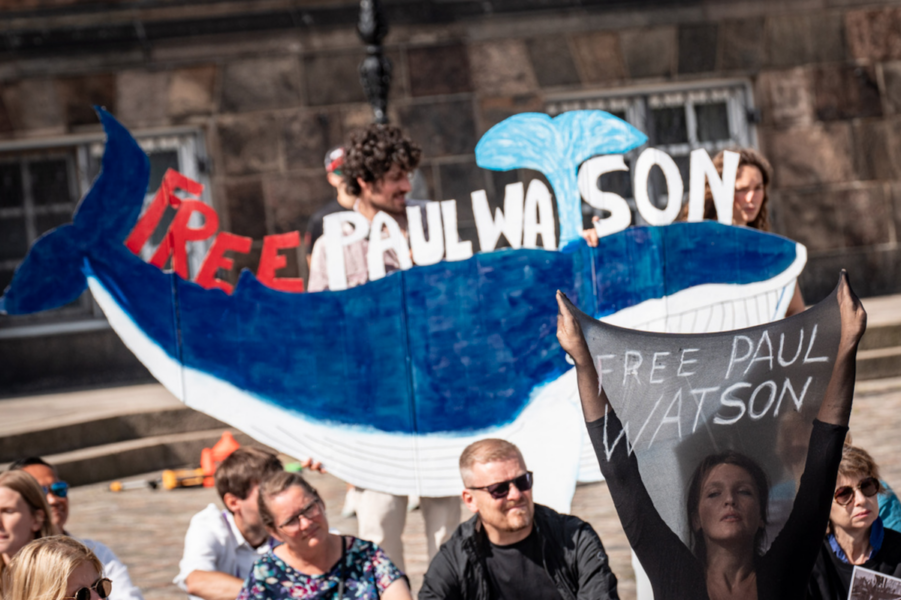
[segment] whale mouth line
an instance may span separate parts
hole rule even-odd
[[[362,487],[394,494],[416,494],[435,497],[457,495],[463,484],[459,480],[458,461],[461,450],[470,443],[486,437],[503,437],[521,445],[538,436],[551,435],[576,446],[575,456],[582,444],[582,428],[575,401],[575,389],[565,376],[535,387],[525,408],[509,423],[467,431],[415,433],[382,431],[368,425],[338,423],[315,419],[236,386],[209,373],[181,364],[144,332],[98,278],[87,269],[88,286],[116,333],[162,385],[186,405],[227,423],[239,423],[242,432],[289,455],[299,457],[328,457],[328,470],[336,476]],[[353,435],[336,435],[337,426]],[[562,409],[561,399],[569,398],[566,411]],[[191,393],[202,388],[203,394]]]
[[[770,279],[746,284],[701,284],[663,297],[649,299],[606,316],[594,316],[600,320],[611,325],[648,332],[683,333],[704,333],[710,331],[725,331],[750,327],[770,322],[783,317],[794,292],[795,282],[806,264],[806,247],[797,243],[795,260],[785,269]]]

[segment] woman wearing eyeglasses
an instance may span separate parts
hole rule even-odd
[[[0,474],[0,574],[4,571],[5,567],[22,548],[35,539],[59,534],[50,517],[50,509],[36,480],[30,474],[20,471],[10,471]]]
[[[237,600],[299,600],[351,598],[365,600],[380,598],[388,600],[413,600],[405,576],[377,545],[349,536],[341,536],[330,533],[323,503],[316,490],[297,473],[277,472],[260,483],[258,502],[261,519],[271,535],[282,543],[258,560],[239,595]]]
[[[10,563],[2,578],[2,599],[7,600],[88,600],[107,599],[112,589],[112,582],[102,576],[102,565],[92,551],[76,540],[67,536],[52,536],[36,540],[23,548]]]
[[[810,582],[808,596],[812,600],[845,600],[848,596],[854,565],[897,577],[901,576],[901,533],[884,528],[879,513],[878,495],[882,488],[879,478],[879,469],[875,462],[865,450],[846,444],[843,449],[827,530]]]

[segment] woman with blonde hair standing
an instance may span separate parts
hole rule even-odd
[[[25,546],[12,560],[2,576],[2,599],[7,600],[87,600],[106,599],[112,590],[112,581],[102,577],[102,565],[92,551],[76,540],[67,536],[52,536],[36,540]]]
[[[33,477],[24,471],[9,471],[0,474],[0,575],[4,571],[6,566],[23,546],[36,539],[59,534],[50,517],[50,509],[41,488]]]

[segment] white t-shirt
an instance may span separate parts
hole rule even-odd
[[[132,582],[127,568],[109,548],[100,542],[82,538],[75,538],[93,551],[103,565],[103,575],[113,582],[112,591],[110,595],[110,600],[144,600],[140,591]]]
[[[246,541],[235,523],[233,515],[229,511],[219,509],[215,504],[211,504],[192,518],[185,539],[184,555],[179,565],[180,571],[173,582],[187,592],[186,579],[190,573],[197,570],[201,571],[222,572],[245,580],[250,573],[253,565],[258,558],[268,552],[273,545],[271,538],[257,548],[251,547]],[[195,596],[189,596],[194,600],[201,600]]]

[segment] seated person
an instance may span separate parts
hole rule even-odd
[[[40,457],[28,457],[15,462],[10,466],[10,470],[22,470],[33,476],[44,491],[53,524],[65,535],[71,535],[65,528],[69,513],[68,485],[65,481],[61,481],[55,468]],[[90,549],[103,565],[103,574],[110,579],[116,581],[116,590],[112,593],[111,600],[143,600],[140,589],[132,583],[127,567],[121,561],[112,550],[100,542],[73,536]]]
[[[52,536],[38,539],[28,544],[13,560],[3,574],[0,596],[7,600],[92,600],[97,597],[103,600],[111,597],[112,581],[102,575],[103,565],[90,549],[70,536]]]
[[[103,576],[103,566],[91,550],[73,537],[61,535],[39,538],[24,547],[3,574],[0,597],[10,600],[92,600],[95,596],[104,600],[110,597],[113,582]]]
[[[476,516],[459,526],[428,567],[419,596],[419,600],[496,598],[501,599],[618,599],[617,581],[610,569],[602,543],[590,525],[574,516],[563,515],[532,501],[532,474],[527,469],[521,453],[515,445],[500,439],[484,439],[469,445],[460,456],[460,470],[465,488],[462,493],[463,501]]]
[[[49,517],[50,510],[36,481],[28,473],[14,471],[0,474],[0,575],[4,572],[6,566],[24,546],[37,539],[58,534],[58,530]]]
[[[344,598],[399,600],[411,600],[410,588],[405,576],[378,545],[350,536],[342,536],[330,533],[324,505],[317,491],[297,473],[281,472],[268,476],[260,486],[258,502],[260,516],[270,534],[283,543],[271,550],[258,560],[240,592],[237,600],[302,600]]]
[[[192,518],[185,539],[184,555],[179,565],[180,571],[174,582],[196,599],[211,600],[233,600],[238,594],[255,561],[270,550],[271,540],[261,521],[257,505],[257,498],[260,480],[269,474],[284,470],[277,456],[267,451],[251,447],[243,447],[237,449],[220,464],[215,473],[216,488],[227,510],[222,510],[212,503]]]
[[[901,577],[901,533],[885,528],[879,515],[878,496],[881,489],[878,466],[865,450],[846,444],[843,449],[827,530],[827,534],[821,546],[808,588],[808,598],[815,600],[845,600],[848,596],[854,566],[859,565],[864,568],[897,577]]]

